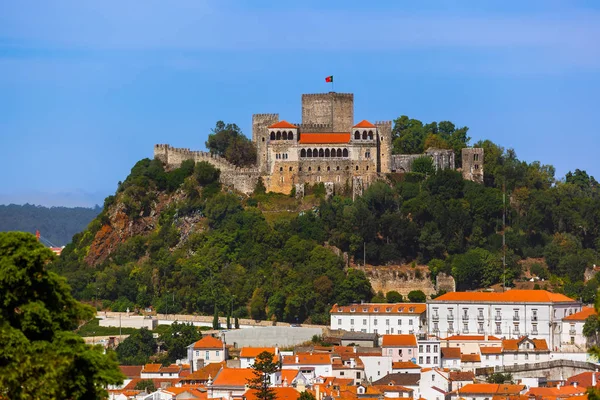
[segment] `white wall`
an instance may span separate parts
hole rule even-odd
[[[364,372],[367,380],[371,382],[378,380],[392,372],[392,357],[388,356],[359,356],[364,365]]]
[[[384,334],[416,334],[421,330],[425,332],[424,322],[426,322],[425,315],[411,314],[413,315],[389,313],[391,314],[367,314],[359,313],[353,314],[331,313],[330,328],[334,330],[339,329],[350,331]]]

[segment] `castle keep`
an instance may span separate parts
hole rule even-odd
[[[204,152],[175,148],[161,144],[155,145],[154,156],[168,166],[177,167],[185,160],[206,161],[221,169],[221,182],[245,193],[253,192],[259,178],[263,179],[267,191],[289,194],[294,187],[298,196],[304,195],[304,184],[324,183],[328,193],[345,188],[352,189],[354,194],[361,194],[363,189],[384,174],[392,172],[410,172],[414,159],[423,155],[392,155],[392,121],[370,122],[366,120],[354,123],[354,98],[352,94],[330,92],[322,94],[302,94],[302,123],[292,123],[279,119],[279,114],[254,114],[252,120],[252,139],[257,149],[257,165],[253,168],[238,168],[223,158]],[[483,182],[483,149],[466,148],[462,153],[464,179]],[[453,150],[427,149],[425,156],[431,157],[437,169],[455,169],[455,160]]]

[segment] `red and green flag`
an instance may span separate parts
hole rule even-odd
[[[329,76],[325,78],[325,81],[328,83],[333,83],[333,76]]]

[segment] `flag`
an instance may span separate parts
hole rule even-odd
[[[329,76],[325,78],[325,81],[328,83],[333,83],[333,76]]]

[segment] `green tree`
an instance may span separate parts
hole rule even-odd
[[[585,321],[582,333],[588,340],[589,344],[598,345],[600,336],[600,322],[597,315],[590,315]]]
[[[194,176],[199,185],[205,186],[218,181],[220,176],[220,170],[216,168],[211,164],[205,161],[201,161],[196,164],[194,168]]]
[[[132,334],[119,344],[116,351],[120,363],[126,365],[139,365],[147,363],[150,357],[156,353],[157,348],[157,344],[151,332],[146,328],[142,328]]]
[[[143,391],[150,392],[154,391],[155,389],[154,381],[151,379],[144,379],[137,382],[134,388],[135,390],[139,390]]]
[[[218,330],[220,327],[218,309],[215,303],[214,309],[213,322],[213,328],[214,330]]]
[[[240,128],[235,124],[226,124],[222,121],[218,121],[215,127],[209,135],[205,145],[210,152],[226,158],[230,162],[238,166],[247,166],[256,163],[256,149],[253,143],[244,136]]]
[[[410,302],[417,303],[422,303],[426,302],[426,296],[424,292],[420,290],[413,290],[408,293],[408,298]]]
[[[395,291],[390,291],[386,293],[386,301],[389,303],[399,303],[403,301],[403,297],[399,292]]]
[[[278,363],[274,361],[274,354],[265,350],[257,356],[255,361],[252,366],[254,377],[248,380],[248,385],[250,389],[255,391],[257,398],[261,400],[275,400],[275,392],[271,385],[271,381],[270,376],[278,371],[279,367]]]
[[[298,398],[298,400],[316,400],[316,398],[312,393],[307,391],[302,391],[304,392],[301,392]]]
[[[504,374],[505,373],[494,373],[486,377],[488,378],[485,380],[489,383],[501,384],[508,383],[512,383],[513,379],[512,374],[508,373]]]
[[[0,346],[0,390],[12,399],[103,398],[107,396],[106,385],[120,383],[123,379],[113,353],[104,354],[101,346],[87,346],[82,339],[70,330],[76,328],[79,321],[92,318],[94,310],[77,302],[71,295],[69,286],[55,273],[47,271],[46,266],[54,255],[35,239],[32,234],[17,232],[0,232]]]
[[[250,314],[253,319],[258,320],[264,320],[266,316],[265,307],[266,309],[266,301],[262,289],[258,288],[254,290],[254,292],[250,302]]]
[[[203,337],[197,327],[190,323],[179,323],[176,321],[170,325],[167,331],[161,335],[161,339],[164,343],[164,347],[168,352],[168,356],[167,360],[171,363],[175,363],[176,361],[187,357],[187,346],[201,339]]]
[[[421,156],[412,161],[412,172],[417,173],[421,173],[427,175],[431,175],[435,173],[435,167],[432,158],[428,156]]]

